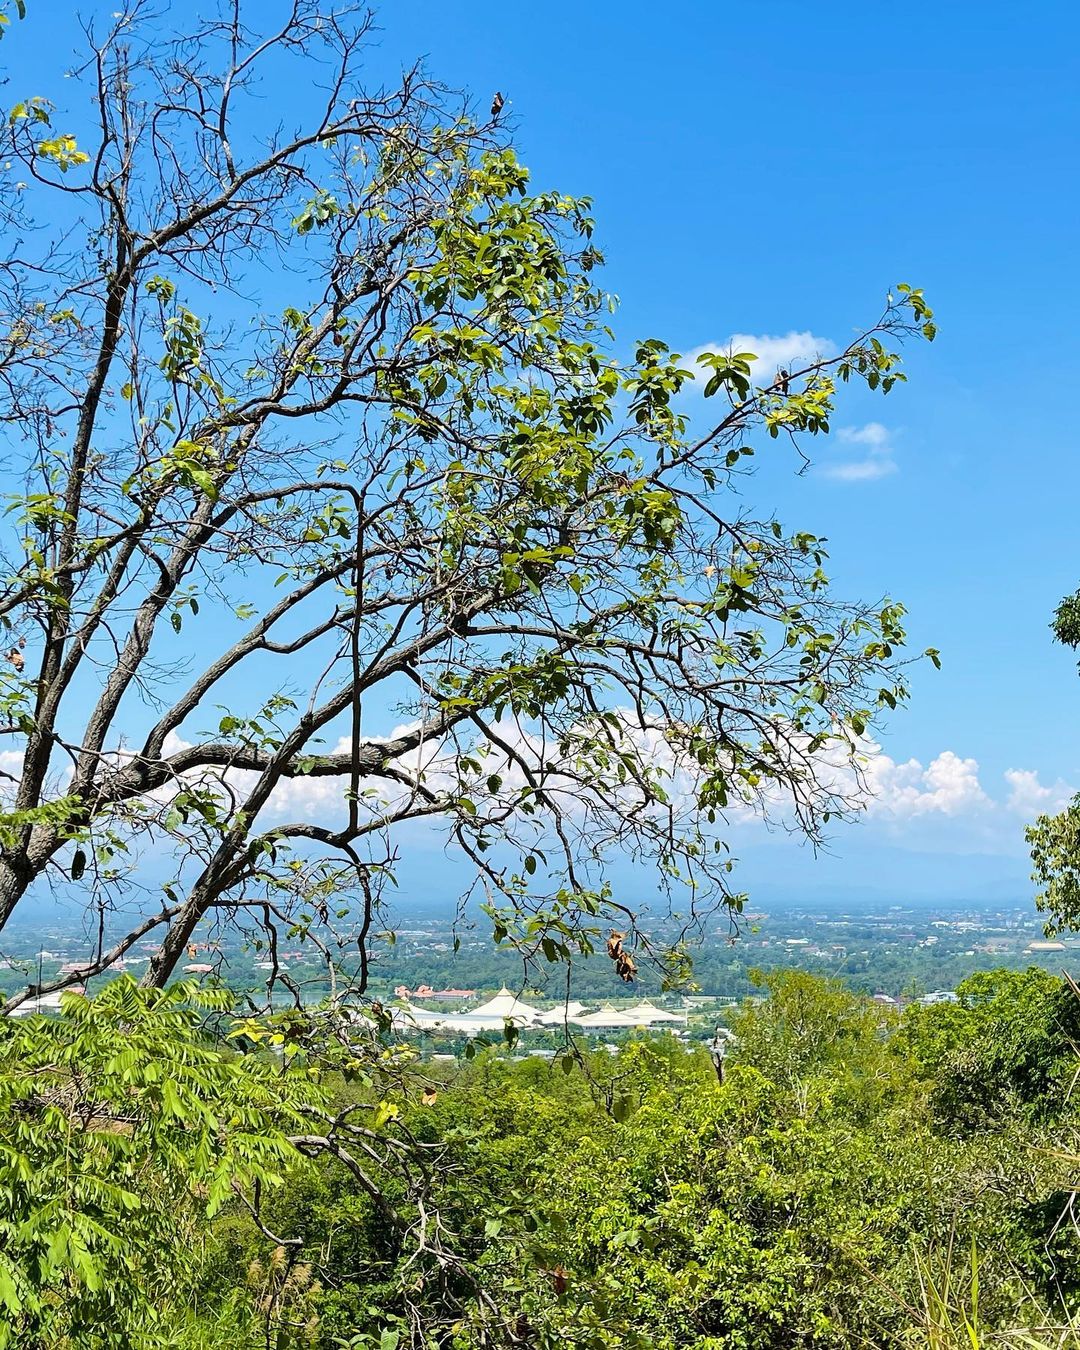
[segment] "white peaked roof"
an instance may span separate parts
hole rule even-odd
[[[502,1034],[507,1020],[504,1016],[486,1016],[474,1013],[433,1012],[408,1004],[392,1011],[393,1026],[405,1030],[420,1030],[457,1031],[473,1034],[489,1032]],[[510,1020],[520,1025],[524,1024],[524,1020],[520,1014]]]
[[[510,990],[503,986],[494,997],[472,1011],[472,1016],[480,1018],[508,1019],[515,1023],[530,1024],[539,1017],[539,1010],[519,1000]]]
[[[585,1012],[585,1005],[574,1000],[560,1005],[541,1014],[538,1020],[539,1025],[561,1025],[565,1022],[576,1019]]]
[[[439,1019],[425,1010],[406,1002],[403,1007],[391,1009],[391,1018],[393,1025],[416,1028],[435,1025]]]
[[[576,1016],[572,1020],[576,1025],[586,1028],[608,1028],[631,1027],[641,1025],[640,1021],[609,1005],[604,1005],[598,1012]]]
[[[627,1016],[633,1018],[636,1023],[644,1025],[661,1022],[685,1024],[688,1018],[683,1014],[677,1014],[658,1008],[646,999],[639,1004],[625,1011]]]

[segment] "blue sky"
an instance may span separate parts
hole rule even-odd
[[[853,596],[895,595],[910,607],[913,648],[940,647],[944,670],[919,669],[911,709],[895,718],[883,743],[880,803],[863,826],[838,833],[831,856],[821,860],[752,829],[732,840],[748,883],[789,892],[881,886],[893,893],[1027,893],[1023,819],[1080,786],[1080,687],[1072,654],[1051,645],[1048,624],[1055,602],[1080,582],[1080,545],[1075,527],[1080,471],[1072,399],[1080,364],[1073,328],[1080,301],[1077,254],[1080,9],[1070,3],[871,6],[685,3],[677,8],[603,0],[526,5],[396,0],[380,10],[381,38],[370,68],[388,74],[420,53],[446,84],[472,89],[481,108],[501,89],[519,150],[539,185],[593,196],[609,288],[622,298],[616,328],[626,341],[656,335],[683,352],[741,334],[782,338],[796,332],[839,345],[880,311],[886,289],[901,280],[924,287],[941,323],[938,342],[910,353],[910,384],[884,400],[856,394],[836,419],[841,433],[808,474],[779,449],[746,491],[756,508],[828,537],[838,589]],[[21,84],[67,59],[62,20],[38,0],[18,34]],[[415,863],[419,883],[434,854]]]
[[[676,9],[633,3],[449,6],[401,0],[381,16],[385,59],[419,48],[447,83],[506,93],[521,153],[540,183],[594,196],[609,285],[622,299],[618,328],[626,338],[656,334],[683,351],[740,334],[807,332],[841,344],[898,279],[924,286],[941,322],[937,343],[909,354],[910,384],[884,400],[856,399],[843,409],[837,427],[883,426],[890,473],[850,481],[817,470],[797,478],[783,452],[747,491],[755,503],[830,538],[834,574],[843,590],[870,597],[888,591],[909,605],[914,646],[940,646],[944,669],[917,672],[911,708],[893,721],[882,748],[892,761],[921,765],[888,775],[885,805],[866,824],[835,836],[833,856],[815,863],[787,842],[735,839],[747,878],[769,888],[879,885],[903,890],[1026,894],[1022,823],[1032,806],[1080,785],[1080,684],[1072,654],[1051,644],[1048,623],[1057,600],[1080,582],[1078,430],[1069,408],[1080,370],[1075,321],[1080,295],[1077,247],[1080,9],[1068,3],[848,6],[683,4]],[[824,467],[865,459],[872,433],[820,456]]]

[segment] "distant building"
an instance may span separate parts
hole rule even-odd
[[[671,1012],[658,1008],[647,999],[626,1011],[626,1015],[632,1017],[638,1025],[649,1026],[661,1023],[674,1023],[686,1025],[687,1019],[686,1015]]]
[[[11,1011],[11,1015],[16,1017],[58,1010],[64,993],[84,994],[84,985],[72,985],[68,989],[38,996],[27,1000]]]
[[[474,1032],[501,1031],[508,1022],[519,1028],[534,1024],[540,1018],[540,1010],[521,1001],[504,986],[495,997],[469,1013],[432,1012],[407,1003],[403,1009],[393,1010],[394,1025],[401,1029],[434,1030]],[[421,986],[416,992],[417,997],[431,997],[429,986]]]
[[[458,1001],[476,998],[476,990],[451,988],[439,990],[434,990],[430,985],[422,984],[413,993],[413,997],[429,1000],[449,1000]],[[411,995],[408,987],[401,985],[395,988],[395,995],[400,998],[407,999]]]
[[[541,1014],[538,1020],[538,1025],[549,1026],[564,1025],[567,1021],[571,1021],[586,1012],[586,1005],[576,1001],[570,1001],[559,1005]]]
[[[599,1011],[592,1013],[582,1013],[572,1019],[575,1025],[585,1029],[627,1029],[640,1025],[637,1021],[626,1013],[616,1009],[611,1004],[606,1004]]]
[[[609,1004],[590,1014],[582,1004],[576,1002],[564,1003],[544,1012],[524,1002],[504,986],[494,997],[472,1011],[464,1012],[437,1011],[421,1008],[403,999],[404,1007],[393,1010],[394,1025],[401,1030],[479,1033],[502,1031],[508,1022],[521,1031],[562,1025],[568,1022],[584,1030],[625,1030],[665,1023],[686,1024],[686,1015],[662,1010],[646,1000],[627,1010],[619,1010]],[[420,986],[414,996],[435,997],[433,993],[424,994],[425,986]],[[453,991],[457,996],[469,991]]]
[[[91,964],[90,960],[81,962],[68,962],[61,966],[59,973],[63,975],[86,973],[87,967]],[[109,968],[110,973],[122,973],[127,966],[122,958],[111,964]]]

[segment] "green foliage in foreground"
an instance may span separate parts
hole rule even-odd
[[[1067,1325],[1080,1299],[1077,1232],[1064,1214],[1074,1175],[1075,1112],[1069,1101],[1079,1014],[1071,990],[1043,972],[980,974],[961,988],[962,1002],[894,1014],[806,974],[768,976],[768,1000],[743,1011],[722,1085],[705,1053],[667,1037],[633,1040],[615,1054],[586,1055],[576,1068],[485,1053],[464,1067],[417,1064],[388,1102],[369,1078],[317,1077],[312,1055],[233,1051],[215,1038],[190,988],[147,995],[120,981],[94,1000],[71,999],[58,1020],[9,1021],[0,1028],[0,1244],[6,1346],[123,1347],[483,1350],[499,1346],[596,1350],[786,1350],[790,1347],[1078,1346]],[[367,1123],[343,1151],[306,1156],[311,1120],[347,1121],[360,1112]]]
[[[207,1038],[203,1025],[212,1000],[192,986],[177,985],[164,992],[139,991],[130,979],[120,979],[92,1000],[69,995],[60,1018],[0,1019],[0,1347],[72,1345],[127,1346],[137,1334],[154,1343],[155,1328],[173,1319],[172,1301],[183,1289],[181,1274],[198,1252],[213,1220],[240,1190],[280,1183],[291,1153],[284,1132],[301,1124],[299,1106],[319,1099],[311,1080],[281,1074],[275,1065],[235,1053]]]
[[[1033,864],[1032,880],[1040,887],[1036,900],[1039,908],[1050,916],[1046,925],[1047,936],[1080,929],[1080,793],[1059,812],[1040,814],[1026,832]],[[1080,649],[1080,590],[1065,597],[1056,610],[1051,626],[1056,641],[1075,650]]]

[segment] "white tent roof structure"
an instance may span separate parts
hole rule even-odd
[[[585,1004],[575,1001],[564,1003],[544,1012],[522,1001],[504,986],[495,996],[479,1007],[467,1012],[431,1010],[406,1002],[392,1011],[394,1025],[405,1031],[441,1030],[478,1034],[484,1032],[502,1032],[507,1021],[520,1028],[555,1027],[570,1023],[583,1029],[612,1030],[649,1026],[658,1023],[686,1024],[686,1016],[658,1008],[647,999],[626,1011],[605,1003],[598,1011],[587,1012]]]
[[[482,1015],[478,1012],[460,1013],[426,1010],[410,1004],[392,1011],[393,1025],[404,1030],[423,1030],[454,1031],[475,1034],[486,1032],[503,1033],[507,1019],[503,1016]],[[517,1025],[526,1025],[520,1015],[509,1019]]]
[[[538,1009],[521,1001],[504,985],[495,996],[472,1011],[470,1015],[477,1018],[496,1019],[500,1024],[508,1019],[518,1025],[528,1025],[537,1020],[540,1014]]]
[[[391,1009],[391,1017],[393,1025],[408,1028],[417,1028],[436,1025],[440,1019],[435,1015],[406,1002],[402,1007]]]
[[[604,1005],[599,1011],[577,1016],[571,1019],[576,1025],[585,1028],[621,1028],[632,1027],[642,1025],[639,1021],[616,1009],[610,1005]]]
[[[557,1025],[562,1025],[567,1021],[572,1021],[585,1012],[586,1005],[575,1001],[571,1001],[539,1014],[538,1025],[550,1026]]]
[[[625,1011],[627,1016],[633,1018],[637,1024],[646,1025],[663,1022],[685,1024],[687,1020],[686,1015],[674,1013],[658,1008],[646,999],[639,1004]]]

